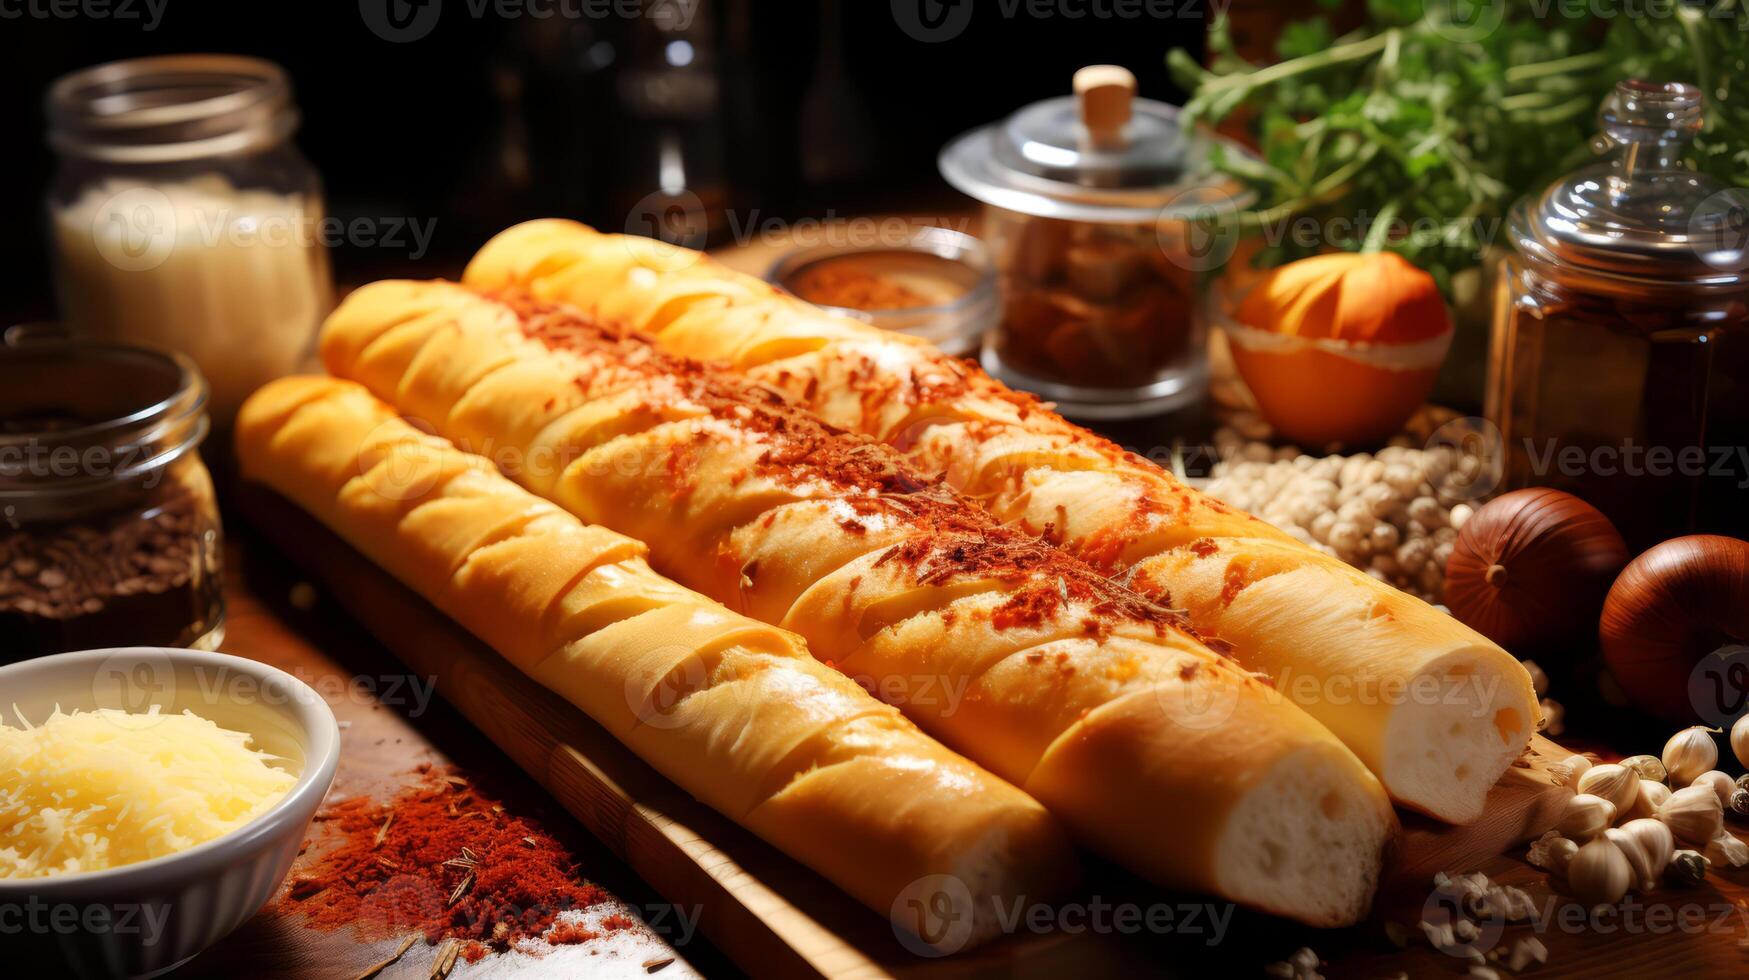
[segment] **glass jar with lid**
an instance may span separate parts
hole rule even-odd
[[[60,78],[47,94],[49,140],[61,163],[48,200],[63,321],[78,335],[179,351],[193,358],[212,385],[212,416],[226,424],[247,394],[264,382],[298,368],[309,353],[316,329],[331,304],[332,286],[321,230],[322,204],[319,177],[290,141],[299,119],[288,78],[277,65],[257,59],[217,55],[151,57],[101,65]]]
[[[209,430],[207,385],[195,365],[183,355],[99,342],[19,338],[16,327],[0,351],[0,576],[0,662],[72,650],[142,645],[215,647],[222,635],[221,528],[212,481],[197,451]]]
[[[1637,549],[1685,533],[1707,532],[1749,537],[1749,287],[1749,192],[1723,185],[1683,165],[1685,147],[1704,124],[1704,96],[1692,86],[1622,81],[1601,114],[1608,160],[1575,173],[1513,207],[1508,226],[1512,251],[1503,264],[1490,351],[1487,417],[1499,428],[1506,487],[1553,486],[1582,496],[1608,514]]]
[[[1135,97],[1135,78],[1119,66],[1086,67],[1074,76],[1074,94],[1025,106],[1005,120],[958,137],[941,152],[940,169],[949,183],[983,203],[983,236],[994,254],[1003,293],[1004,317],[987,339],[982,357],[987,370],[1005,381],[1056,402],[1065,415],[1089,419],[1137,418],[1171,411],[1201,399],[1207,387],[1205,284],[1230,258],[1238,238],[1235,218],[1252,200],[1238,184],[1209,179],[1204,163],[1217,142],[1233,155],[1247,152],[1209,133],[1186,130],[1172,105]]]

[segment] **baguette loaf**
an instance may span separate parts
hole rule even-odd
[[[820,873],[862,902],[951,951],[994,933],[1013,901],[1047,901],[1073,878],[1075,857],[1054,821],[1036,801],[925,736],[890,707],[812,659],[796,636],[741,616],[650,571],[641,543],[579,520],[513,485],[485,461],[418,432],[356,384],[327,378],[291,378],[269,384],[248,400],[237,421],[237,446],[244,473],[296,502],[548,688],[577,706],[679,786]],[[951,900],[941,921],[916,921],[941,911],[941,895]],[[946,875],[966,886],[942,888]]]
[[[333,373],[355,379],[465,446],[478,446],[524,484],[579,516],[649,541],[654,565],[713,598],[804,635],[812,652],[898,705],[924,728],[1039,798],[1089,845],[1156,881],[1216,893],[1269,911],[1325,926],[1353,922],[1368,906],[1394,819],[1377,780],[1321,726],[1180,628],[1174,615],[1144,602],[1035,538],[1007,530],[939,484],[919,478],[887,446],[834,432],[774,394],[724,383],[695,363],[659,354],[648,342],[599,330],[574,315],[522,300],[510,306],[443,283],[383,282],[357,290],[329,319],[322,336],[323,358]]]
[[[1198,631],[1230,642],[1240,662],[1271,677],[1283,692],[1337,734],[1379,777],[1397,802],[1455,824],[1479,818],[1490,787],[1524,750],[1541,714],[1528,674],[1513,656],[1446,614],[1185,485],[1156,465],[1094,435],[966,364],[917,341],[819,310],[696,253],[625,236],[602,235],[574,222],[538,221],[510,228],[487,245],[468,266],[466,282],[482,289],[519,289],[541,299],[572,304],[616,326],[651,332],[671,352],[732,365],[750,379],[782,390],[828,422],[897,446],[922,472],[941,475],[1005,522],[1030,529],[1160,604],[1185,609]]]

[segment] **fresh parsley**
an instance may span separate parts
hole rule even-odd
[[[1627,77],[1696,83],[1709,99],[1707,127],[1695,144],[1694,165],[1727,182],[1749,186],[1749,101],[1739,89],[1749,80],[1749,11],[1737,0],[1527,0],[1370,0],[1364,28],[1336,37],[1324,16],[1286,25],[1277,42],[1278,63],[1258,66],[1237,56],[1225,16],[1214,19],[1208,37],[1209,67],[1180,49],[1167,59],[1175,78],[1191,92],[1185,121],[1219,123],[1243,108],[1261,159],[1216,151],[1211,164],[1258,190],[1259,203],[1239,217],[1243,230],[1265,238],[1257,261],[1267,267],[1327,249],[1396,251],[1431,273],[1450,296],[1453,275],[1480,263],[1488,246],[1497,242],[1510,204],[1592,158],[1598,107],[1617,81]],[[1311,241],[1280,230],[1307,218],[1322,232]]]

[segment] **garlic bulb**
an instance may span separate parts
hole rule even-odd
[[[1667,772],[1662,762],[1656,757],[1649,755],[1638,755],[1622,759],[1620,764],[1634,771],[1641,779],[1663,782],[1667,777]]]
[[[1749,714],[1745,714],[1734,723],[1731,729],[1729,740],[1733,753],[1741,764],[1749,769]]]
[[[1736,787],[1735,781],[1727,774],[1718,770],[1709,770],[1698,777],[1690,784],[1696,786],[1705,785],[1711,787],[1719,798],[1721,803],[1721,807],[1728,806],[1731,795]]]
[[[1567,880],[1575,896],[1586,906],[1617,903],[1627,892],[1634,881],[1634,871],[1628,859],[1617,845],[1605,837],[1591,841],[1578,849],[1568,866]]]
[[[1722,811],[1717,795],[1710,786],[1689,786],[1672,792],[1671,796],[1658,809],[1657,818],[1668,826],[1678,840],[1703,847],[1717,837],[1723,828]]]
[[[1641,779],[1639,785],[1639,792],[1635,803],[1624,816],[1628,819],[1634,819],[1654,817],[1658,808],[1671,795],[1671,790],[1666,784],[1648,779]]]
[[[1640,882],[1641,889],[1651,889],[1663,874],[1674,853],[1675,847],[1674,836],[1666,825],[1655,819],[1635,819],[1624,824],[1618,830],[1631,838],[1647,857],[1647,873]]]
[[[1613,824],[1618,811],[1616,806],[1607,800],[1595,795],[1580,793],[1569,799],[1564,812],[1555,829],[1563,836],[1578,842],[1584,842],[1596,837]]]
[[[1716,766],[1718,759],[1717,749],[1710,731],[1704,727],[1694,726],[1679,732],[1672,736],[1663,749],[1662,760],[1672,782],[1680,786],[1688,786],[1700,775]]]
[[[1618,764],[1604,764],[1591,767],[1579,778],[1576,787],[1578,793],[1599,796],[1613,803],[1617,812],[1625,812],[1631,808],[1639,792],[1640,777],[1632,771]]]

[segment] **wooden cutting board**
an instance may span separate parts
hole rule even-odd
[[[1006,975],[1010,976],[1115,975],[1137,969],[1197,976],[1213,968],[1233,969],[1235,950],[1259,966],[1278,948],[1285,952],[1332,935],[1240,910],[1219,934],[1187,925],[1169,935],[1062,928],[1022,933],[945,960],[916,957],[897,942],[887,921],[675,787],[571,705],[539,686],[287,501],[251,486],[233,498],[249,521],[412,670],[437,680],[436,690],[664,898],[682,907],[703,909],[698,928],[722,951],[751,974],[822,977]],[[1424,889],[1435,870],[1467,871],[1552,825],[1569,790],[1558,786],[1547,768],[1568,753],[1539,737],[1526,768],[1511,769],[1492,793],[1487,819],[1464,829],[1406,816],[1402,841],[1384,891]],[[1083,904],[1197,907],[1205,898],[1167,893],[1112,867],[1091,862]]]

